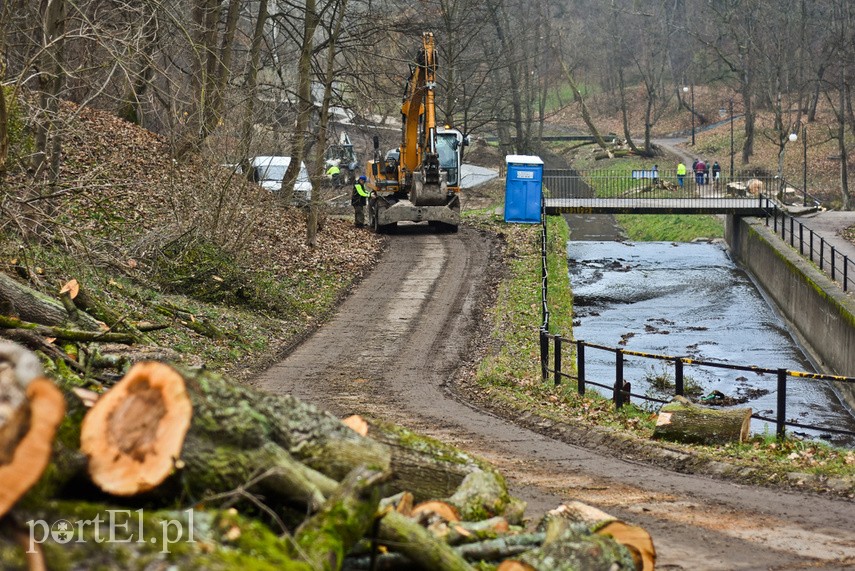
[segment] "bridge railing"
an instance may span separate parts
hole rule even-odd
[[[746,176],[729,178],[724,173],[703,175],[698,175],[688,172],[684,175],[678,175],[675,169],[645,169],[603,169],[599,170],[545,169],[543,179],[546,195],[552,205],[562,200],[573,201],[574,205],[602,205],[606,201],[643,201],[649,207],[670,206],[683,201],[687,204],[703,204],[708,207],[744,204],[747,199],[755,198],[760,202],[762,196],[782,195],[785,187],[777,177]]]

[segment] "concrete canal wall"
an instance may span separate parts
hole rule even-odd
[[[802,345],[821,368],[821,372],[855,377],[855,301],[812,263],[786,244],[767,227],[762,219],[727,216],[725,237],[734,260],[746,269],[774,303]],[[838,388],[850,408],[855,409],[855,383],[837,383]]]

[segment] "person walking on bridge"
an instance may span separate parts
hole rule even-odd
[[[695,179],[698,186],[703,186],[704,184],[706,166],[703,160],[699,160],[696,164],[694,168]]]
[[[677,165],[676,175],[677,173],[677,179],[679,187],[684,188],[684,182],[687,171],[686,165],[681,161]]]

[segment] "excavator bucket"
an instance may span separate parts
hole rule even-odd
[[[447,172],[440,172],[438,182],[428,182],[424,173],[418,172],[413,174],[413,183],[410,194],[410,199],[414,206],[438,206],[445,205],[448,201]]]

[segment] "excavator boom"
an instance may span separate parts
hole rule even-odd
[[[402,138],[400,147],[387,153],[385,159],[380,154],[379,143],[376,137],[374,158],[367,164],[368,186],[371,191],[369,218],[376,231],[400,221],[426,221],[442,223],[456,230],[459,220],[459,176],[462,146],[466,143],[461,131],[447,127],[439,128],[436,123],[435,94],[437,83],[437,53],[433,33],[425,32],[422,37],[422,43],[405,88],[402,106]]]

